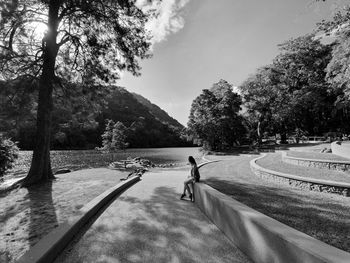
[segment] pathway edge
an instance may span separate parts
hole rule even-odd
[[[61,224],[46,235],[41,239],[15,262],[19,263],[46,263],[54,261],[58,255],[69,243],[79,231],[97,212],[117,195],[127,189],[140,180],[140,176],[134,176],[124,181],[119,183],[115,186],[110,188],[92,200],[80,209],[81,214]]]

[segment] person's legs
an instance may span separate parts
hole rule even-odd
[[[186,186],[187,191],[189,194],[189,196],[188,196],[191,200],[192,201],[193,194],[192,196],[193,190],[193,180],[192,178],[188,180],[187,179]],[[191,189],[190,185],[192,186],[192,191]]]
[[[194,194],[194,181],[192,180],[189,185],[190,190],[191,188],[191,193]]]
[[[189,184],[192,182],[186,182],[185,185],[185,190],[187,190],[187,191],[191,196],[191,190],[189,186]]]
[[[191,198],[192,194],[189,186],[190,183],[192,183],[192,178],[185,180],[184,183],[184,187],[183,194],[181,196],[182,199],[185,195],[186,197],[186,189],[189,194]]]

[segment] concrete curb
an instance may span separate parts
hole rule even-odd
[[[219,160],[217,160],[211,161],[203,157],[202,159],[206,161],[205,162],[198,165],[197,167],[200,168],[205,165],[212,163],[219,162]]]
[[[104,206],[116,196],[140,180],[140,176],[134,176],[126,180],[109,189],[91,201],[79,210],[82,214],[60,225],[45,236],[35,245],[31,248],[20,258],[15,262],[22,263],[44,263],[53,262],[58,255],[68,244],[85,224]]]
[[[331,170],[346,171],[350,169],[350,161],[342,161],[319,159],[315,159],[296,157],[288,156],[286,152],[282,151],[282,160],[287,163],[303,166],[308,167],[312,167],[323,168]]]
[[[203,160],[206,162],[210,162],[211,161],[207,159],[205,154],[204,156],[203,154],[202,159]]]
[[[252,171],[258,176],[265,179],[272,179],[278,182],[305,189],[323,192],[339,194],[346,196],[349,196],[350,192],[350,183],[332,181],[328,180],[324,180],[299,176],[275,171],[264,168],[258,165],[256,161],[266,156],[267,155],[262,156],[254,159],[250,161],[250,166]]]
[[[196,198],[195,203],[207,216],[230,240],[256,263],[271,263],[275,262],[292,263],[346,263],[350,262],[350,253],[349,253],[326,244],[305,234],[279,222],[259,212],[254,210],[243,204],[203,183],[196,183],[194,190]]]

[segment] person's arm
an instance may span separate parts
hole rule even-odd
[[[191,167],[190,174],[189,178],[194,178],[194,167]]]
[[[194,174],[193,179],[194,177],[194,182],[199,181],[200,177],[199,170],[197,166],[196,166],[194,170]]]

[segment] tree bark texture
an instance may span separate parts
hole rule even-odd
[[[60,1],[55,0],[51,0],[49,4],[48,31],[43,42],[43,63],[42,74],[39,83],[39,92],[37,116],[37,120],[36,143],[34,148],[31,166],[28,174],[24,180],[22,185],[26,186],[54,179],[51,167],[50,151],[51,128],[53,105],[53,90],[55,75],[55,64],[57,55],[58,47],[56,43],[58,23],[59,22],[58,15]]]

